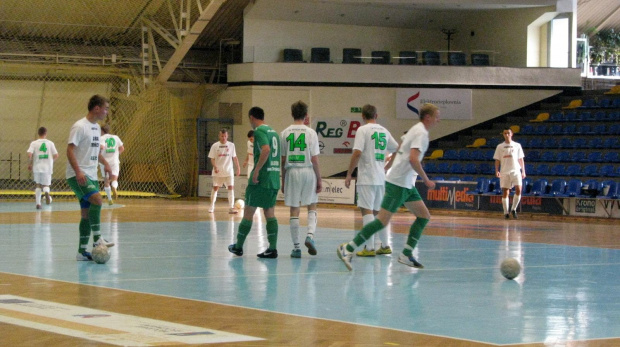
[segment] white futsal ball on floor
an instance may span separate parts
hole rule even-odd
[[[510,280],[511,280],[517,277],[520,273],[521,267],[519,263],[516,259],[512,258],[506,258],[501,264],[500,270],[502,275],[506,278]]]
[[[244,209],[245,205],[244,200],[240,199],[238,199],[235,203],[234,207],[239,210]]]
[[[108,248],[105,244],[101,243],[92,249],[91,255],[94,262],[98,264],[105,264],[110,258],[110,253]]]

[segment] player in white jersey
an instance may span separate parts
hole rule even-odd
[[[246,158],[243,164],[244,169],[245,168],[247,167],[247,175],[249,179],[252,171],[254,167],[254,158],[253,154],[254,148],[254,132],[255,131],[251,130],[247,133],[248,142],[247,140],[247,151]]]
[[[120,162],[119,155],[124,152],[124,145],[120,138],[116,135],[110,134],[110,126],[106,124],[101,129],[102,135],[100,140],[101,146],[101,153],[110,166],[112,174],[107,175],[105,174],[103,165],[100,164],[101,174],[104,179],[104,190],[107,196],[109,205],[113,205],[113,200],[117,199],[118,178],[120,171]]]
[[[211,204],[207,212],[213,212],[219,188],[224,184],[228,190],[229,214],[234,214],[238,212],[234,209],[234,175],[238,176],[240,173],[239,163],[236,155],[235,146],[232,142],[227,141],[228,137],[228,129],[221,129],[218,134],[219,141],[212,145],[208,155],[211,160],[213,168],[212,174],[213,182],[213,187],[211,193]]]
[[[66,170],[67,183],[77,196],[81,209],[81,220],[79,226],[79,245],[76,260],[81,261],[92,260],[92,256],[86,249],[92,232],[95,246],[102,243],[111,248],[115,243],[105,241],[100,233],[100,217],[103,200],[99,190],[99,183],[97,177],[97,171],[98,163],[103,164],[105,173],[111,174],[110,166],[100,152],[100,143],[101,129],[97,122],[105,119],[109,109],[109,100],[99,95],[95,95],[89,99],[87,116],[79,120],[72,126],[69,137],[67,149],[68,164]]]
[[[319,166],[318,157],[320,152],[317,133],[303,123],[308,116],[307,112],[308,107],[303,101],[298,101],[291,106],[291,112],[294,122],[282,132],[280,137],[282,166],[282,190],[285,200],[285,205],[290,207],[290,224],[291,236],[294,248],[291,253],[292,258],[301,258],[299,230],[300,226],[299,219],[301,206],[307,206],[308,212],[308,228],[305,242],[309,255],[317,255],[314,239],[317,222],[317,214],[316,205],[318,201],[318,194],[322,189],[322,183]]]
[[[516,210],[521,198],[522,179],[526,178],[524,159],[524,153],[520,144],[511,140],[513,135],[511,128],[506,128],[502,133],[505,140],[497,146],[494,154],[496,177],[500,178],[500,185],[502,189],[502,204],[505,218],[509,219],[511,213],[516,220],[517,214]],[[509,191],[514,185],[515,191],[511,210],[509,208]]]
[[[432,104],[424,104],[420,109],[420,122],[408,130],[398,150],[390,171],[386,177],[385,194],[381,204],[381,208],[374,221],[364,226],[351,242],[341,244],[337,250],[338,257],[343,261],[348,270],[352,270],[351,264],[353,252],[376,232],[388,225],[392,216],[398,209],[403,204],[416,218],[410,229],[406,244],[397,261],[410,267],[423,268],[423,265],[414,258],[413,251],[430,219],[430,214],[414,184],[415,179],[418,174],[429,189],[435,189],[435,182],[431,181],[424,171],[421,163],[429,144],[429,129],[436,125],[440,119],[440,112],[438,107]]]
[[[397,150],[398,144],[387,129],[376,122],[377,117],[376,106],[366,104],[362,109],[362,118],[365,124],[356,130],[353,152],[344,185],[349,189],[354,169],[358,167],[356,184],[357,188],[357,202],[362,214],[363,225],[367,225],[374,220],[374,216],[379,212],[385,189],[385,161],[387,156]],[[375,249],[375,239],[373,235],[367,240],[363,250],[357,252],[357,256],[374,256],[378,254],[392,254],[389,244],[387,227],[378,231],[382,243]]]
[[[50,188],[54,162],[58,157],[58,153],[54,144],[52,141],[46,139],[47,135],[47,129],[41,126],[38,130],[38,134],[39,138],[31,143],[28,150],[29,164],[28,169],[33,172],[33,178],[36,184],[35,195],[36,209],[42,209],[41,203],[42,191],[45,195],[46,203],[48,206],[52,201],[50,194]]]

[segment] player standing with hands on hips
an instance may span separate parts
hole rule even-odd
[[[47,139],[47,129],[41,126],[38,130],[39,139],[32,142],[31,143],[27,152],[29,157],[29,164],[28,169],[33,172],[33,178],[36,184],[35,195],[36,209],[41,209],[41,203],[42,191],[45,195],[46,203],[48,206],[52,201],[50,194],[50,188],[53,169],[53,162],[57,159],[59,155],[53,142]]]

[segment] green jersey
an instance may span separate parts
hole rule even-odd
[[[281,164],[279,151],[280,147],[280,141],[279,134],[269,126],[264,124],[256,128],[254,134],[255,141],[254,144],[254,169],[252,172],[252,176],[259,160],[262,146],[269,145],[271,150],[269,157],[261,169],[258,176],[259,183],[256,185],[268,189],[280,190],[280,168]],[[254,185],[251,175],[249,182],[250,185]]]

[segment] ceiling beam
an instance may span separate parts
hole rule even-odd
[[[163,83],[167,81],[181,62],[215,14],[220,7],[226,0],[211,0],[209,4],[203,9],[199,17],[191,27],[189,31],[161,71],[157,78],[158,81]]]

